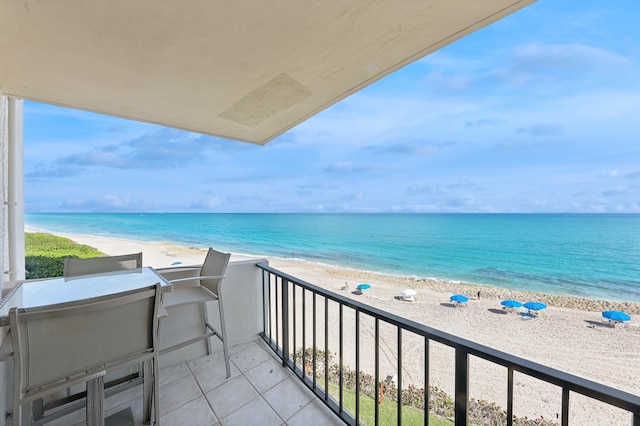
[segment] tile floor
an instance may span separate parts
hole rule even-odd
[[[221,352],[165,368],[160,370],[160,409],[162,426],[189,426],[238,425],[242,426],[259,425],[263,426],[298,425],[343,425],[342,421],[337,417],[319,400],[287,369],[283,368],[268,347],[260,339],[231,349],[231,378],[227,379]],[[130,406],[136,426],[142,425],[142,401],[141,390],[138,386],[106,399],[105,414],[108,416]],[[84,425],[84,411],[80,410],[47,424],[52,426]]]

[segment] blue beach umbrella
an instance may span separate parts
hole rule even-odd
[[[622,322],[624,321],[628,321],[631,319],[630,315],[624,312],[618,311],[605,311],[601,313],[603,317],[612,321]]]
[[[358,289],[356,290],[362,291],[367,290],[371,288],[371,285],[367,283],[361,283],[363,284],[359,284],[356,288]]]
[[[543,303],[539,302],[528,302],[523,305],[526,309],[534,311],[539,311],[547,308],[547,305]]]
[[[458,303],[464,303],[468,302],[469,298],[465,296],[460,294],[455,294],[450,297],[450,301],[452,301]]]
[[[506,307],[509,308],[519,308],[523,306],[523,304],[522,303],[515,300],[503,300],[501,303],[501,305]]]

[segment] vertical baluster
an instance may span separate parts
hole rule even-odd
[[[567,388],[563,388],[562,393],[562,412],[561,425],[564,426],[568,426],[569,424],[569,389]]]
[[[507,386],[508,384],[507,394],[508,392],[507,399],[507,426],[513,426],[513,395],[514,389],[513,378],[514,372],[512,368],[508,366],[508,381]]]
[[[316,353],[317,349],[316,342],[316,319],[317,315],[316,304],[316,294],[315,290],[312,294],[312,309],[313,313],[312,318],[312,323],[313,327],[312,338],[313,349],[312,354],[312,371],[313,389],[316,390]]]
[[[282,283],[282,278],[277,276],[275,278],[275,298],[274,302],[275,306],[275,327],[276,339],[275,339],[277,347],[280,347],[279,332],[280,325],[279,320],[280,316],[279,315],[279,304],[278,279],[280,279],[280,283]]]
[[[269,313],[268,324],[269,322],[269,340],[271,344],[273,341],[273,318],[272,311],[273,313],[272,298],[272,288],[271,284],[272,278],[272,274],[269,273],[268,288]]]
[[[293,370],[295,371],[297,364],[297,343],[296,339],[297,331],[297,326],[296,303],[296,299],[297,287],[296,283],[292,283],[292,303],[293,325],[293,347],[292,351],[293,355]]]
[[[302,287],[302,350],[303,348],[302,357],[302,368],[301,377],[304,378],[306,374],[306,361],[307,363],[306,356],[306,289]]]
[[[374,378],[375,384],[375,399],[374,403],[375,411],[375,426],[379,426],[379,416],[380,394],[380,388],[379,365],[379,354],[380,350],[379,345],[379,318],[375,317],[375,349],[374,353],[375,359],[375,369],[374,373],[375,379]]]
[[[429,409],[430,391],[429,368],[429,340],[425,335],[424,342],[424,398],[424,425],[427,426],[429,425]]]
[[[270,315],[270,306],[266,305],[268,300],[270,303],[270,297],[268,297],[266,292],[267,290],[265,275],[270,278],[270,273],[262,269],[262,296],[263,316],[262,320],[263,324],[263,332],[266,336],[269,331],[269,336],[270,334],[270,318],[266,315]]]
[[[283,366],[286,366],[290,356],[289,345],[289,302],[288,298],[289,290],[289,281],[283,278],[282,281],[282,317],[283,315],[282,324],[282,342],[283,362]]]
[[[462,349],[457,348],[455,354],[455,426],[466,426],[468,423],[468,391],[469,387],[468,374],[468,353]]]
[[[324,320],[325,324],[325,339],[324,343],[325,359],[324,365],[325,371],[324,383],[325,395],[325,400],[329,400],[329,371],[328,373],[329,367],[329,360],[328,337],[328,333],[329,329],[328,326],[329,322],[328,313],[328,298],[324,297],[325,302],[324,306],[325,312]]]
[[[360,418],[360,382],[359,384],[360,376],[360,337],[359,328],[360,324],[359,315],[359,311],[356,307],[355,314],[355,358],[356,368],[355,375],[356,380],[355,387],[356,385],[355,394],[355,424],[359,426]]]
[[[343,406],[344,402],[343,397],[343,348],[344,343],[343,334],[344,329],[343,324],[343,305],[341,302],[339,305],[339,412],[342,413],[343,411]]]
[[[402,328],[398,327],[397,332],[397,344],[398,364],[397,383],[398,387],[397,392],[397,402],[398,400],[397,409],[397,424],[402,424]]]

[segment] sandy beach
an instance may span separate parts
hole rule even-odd
[[[386,311],[487,346],[635,394],[640,394],[640,303],[622,303],[518,292],[494,287],[452,282],[385,275],[289,259],[268,258],[271,266],[306,281]],[[201,264],[205,254],[204,249],[184,247],[162,242],[145,242],[81,235],[61,235],[111,255],[143,251],[144,266],[167,267],[177,261],[185,265]],[[560,390],[525,376],[516,374],[515,415],[554,419],[560,411]],[[471,397],[506,405],[506,370],[481,360],[471,358]],[[629,425],[632,416],[605,405],[573,395],[571,399],[571,424],[592,425]],[[453,395],[453,350],[434,344],[430,354],[431,370],[431,383]],[[422,344],[409,338],[403,344],[403,382],[421,385],[423,360],[410,354]],[[540,301],[549,305],[542,316],[533,320],[523,320],[518,314],[505,312],[499,302],[507,298],[523,301]],[[623,310],[633,315],[628,327],[613,327],[602,322],[601,311],[610,309]],[[383,331],[385,361],[381,365],[382,374],[393,373],[395,332]],[[470,299],[466,307],[454,307],[449,302],[449,296],[455,293],[466,294]],[[414,302],[399,301],[395,298],[405,288],[415,289],[418,293]],[[372,288],[360,295],[351,292],[361,282],[371,283]],[[246,257],[233,255],[232,262]],[[361,369],[373,368],[365,361]],[[346,282],[349,290],[341,290]],[[348,340],[344,346],[354,346]],[[364,321],[363,328],[371,327]]]

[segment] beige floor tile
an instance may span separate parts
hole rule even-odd
[[[310,390],[295,377],[290,377],[263,394],[264,398],[269,404],[285,421],[292,417],[312,401],[315,397]]]
[[[243,350],[231,355],[231,359],[241,372],[246,372],[268,359],[273,357],[261,347],[254,343]]]
[[[289,426],[329,426],[331,425],[340,426],[345,425],[335,414],[318,399],[314,399],[291,418],[287,420],[286,424]]]
[[[258,392],[263,393],[270,389],[274,386],[291,376],[288,370],[273,358],[267,360],[245,373],[245,376],[256,389]]]
[[[160,388],[160,409],[161,415],[168,413],[202,395],[201,391],[194,377],[190,374],[165,385]]]
[[[182,362],[168,367],[165,367],[159,370],[159,382],[160,386],[162,386],[184,376],[190,374],[190,371],[188,367],[186,362]]]
[[[210,407],[204,396],[202,396],[180,407],[161,417],[161,424],[169,426],[211,426],[217,423],[217,419]]]
[[[223,355],[216,353],[200,358],[189,362],[188,365],[193,375],[201,388],[204,394],[227,382],[231,379],[240,375],[239,369],[231,362],[231,378],[227,378]]]
[[[279,426],[283,424],[282,420],[269,406],[262,398],[258,397],[234,412],[222,420],[222,424],[225,426]]]
[[[230,355],[233,355],[243,350],[256,344],[257,340],[255,341],[251,341],[230,347],[229,350]],[[258,339],[261,340],[263,339]]]
[[[238,376],[220,386],[205,394],[208,401],[217,417],[222,420],[229,415],[252,400],[259,396],[257,392],[244,376]]]

